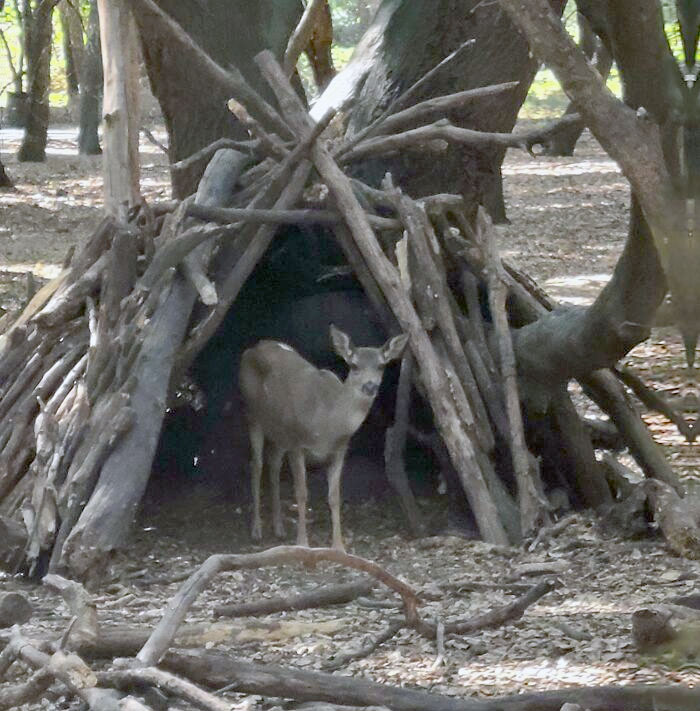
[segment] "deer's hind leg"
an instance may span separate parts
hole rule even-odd
[[[284,454],[284,450],[269,442],[269,474],[271,487],[273,526],[273,530],[276,537],[280,538],[284,538],[285,534],[284,524],[281,509],[280,486],[280,472]]]
[[[260,511],[260,492],[263,464],[264,434],[262,428],[251,421],[249,425],[249,433],[251,453],[251,487],[253,503],[253,512],[251,532],[251,538],[255,541],[260,541],[262,538],[262,527]]]

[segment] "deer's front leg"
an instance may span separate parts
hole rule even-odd
[[[308,540],[306,526],[306,517],[307,495],[306,472],[305,456],[303,450],[298,449],[289,453],[288,457],[293,474],[298,516],[297,545],[308,547]]]
[[[342,537],[340,516],[341,500],[341,492],[340,488],[343,465],[348,445],[344,445],[334,456],[328,470],[328,501],[331,512],[332,524],[332,547],[344,552],[345,550]]]
[[[260,512],[260,490],[263,462],[264,435],[262,430],[263,429],[251,422],[249,428],[249,432],[251,451],[251,486],[253,502],[253,512],[251,532],[251,538],[255,541],[260,541],[262,538],[262,528]]]

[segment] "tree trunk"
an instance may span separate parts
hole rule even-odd
[[[363,40],[358,44],[348,69],[335,79],[314,108],[314,116],[320,117],[330,103],[337,105],[336,97],[355,97],[356,102],[350,109],[350,134],[365,127],[428,71],[467,41],[472,43],[465,47],[424,86],[411,95],[408,105],[436,96],[487,85],[513,81],[519,82],[517,88],[494,96],[484,97],[446,116],[452,123],[473,129],[506,132],[512,129],[539,63],[529,53],[527,43],[496,3],[485,3],[474,0],[436,0],[430,3],[411,0],[384,0]],[[505,153],[505,148],[494,147],[480,148],[451,146],[437,156],[412,150],[364,163],[360,176],[377,186],[388,170],[397,184],[414,198],[442,191],[461,194],[474,211],[482,203],[497,223],[505,220],[500,167]],[[564,2],[552,0],[552,5],[561,13]]]
[[[103,132],[104,152],[103,169],[105,206],[108,212],[125,220],[127,209],[140,201],[139,157],[139,132],[140,118],[137,58],[136,29],[130,9],[119,0],[97,0],[99,12],[104,74],[104,121]]]
[[[101,153],[98,132],[100,117],[100,99],[103,79],[100,40],[99,17],[97,6],[97,0],[91,0],[83,67],[81,74],[79,134],[78,141],[80,154],[89,155],[96,155]]]
[[[25,162],[43,162],[46,157],[45,153],[49,120],[49,96],[52,19],[53,9],[59,0],[41,0],[36,7],[25,20],[26,46],[26,55],[29,95],[28,114],[23,141],[18,153],[18,160]]]
[[[4,166],[0,160],[0,189],[10,189],[14,187],[11,179],[7,173]]]
[[[80,15],[77,7],[73,7],[67,0],[63,0],[59,5],[60,18],[62,31],[66,81],[68,96],[68,106],[72,121],[77,114],[76,110],[79,106],[81,77],[83,67],[84,55],[83,35]]]
[[[136,17],[141,37],[144,58],[153,93],[161,107],[169,137],[169,158],[173,163],[193,154],[221,137],[240,139],[248,138],[247,132],[225,107],[231,96],[226,88],[208,81],[200,82],[191,80],[199,69],[192,66],[192,60],[162,28],[145,13],[138,13]],[[158,4],[222,67],[235,66],[253,86],[258,87],[265,98],[271,98],[269,89],[265,88],[251,57],[263,49],[270,49],[279,57],[283,56],[287,42],[301,15],[302,5],[298,0],[211,0],[205,13],[195,4],[159,0]],[[177,197],[183,197],[193,192],[207,162],[202,160],[184,170],[172,172],[173,193]],[[192,110],[196,110],[197,120],[192,120]]]

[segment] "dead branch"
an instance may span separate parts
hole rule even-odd
[[[416,536],[424,535],[425,529],[421,514],[417,506],[407,478],[404,457],[404,453],[408,431],[410,398],[414,367],[413,354],[409,351],[404,353],[401,363],[400,373],[397,388],[394,424],[386,430],[384,454],[386,477],[398,495],[403,511],[412,534]]]
[[[516,362],[506,308],[507,285],[491,223],[484,209],[480,207],[477,214],[477,236],[486,261],[489,286],[489,301],[498,345],[509,427],[509,443],[514,471],[518,485],[518,499],[520,511],[521,529],[523,536],[529,536],[544,522],[548,522],[549,518],[547,503],[544,497],[544,490],[536,463],[526,446],[524,429],[517,383]]]
[[[214,617],[239,617],[271,614],[275,612],[307,609],[347,603],[362,595],[367,595],[375,585],[373,581],[360,580],[350,583],[324,586],[307,592],[244,603],[218,606],[214,608]]]
[[[253,153],[259,148],[260,140],[238,141],[227,138],[220,138],[208,145],[185,158],[170,164],[170,171],[179,171],[186,170],[198,162],[208,160],[217,151],[222,148],[229,148],[249,154]]]
[[[615,368],[613,372],[637,397],[648,409],[658,412],[668,418],[677,428],[680,434],[684,436],[688,442],[693,442],[697,434],[694,429],[685,419],[682,414],[677,411],[668,400],[646,385],[643,380],[627,368]]]
[[[245,208],[217,208],[207,207],[192,203],[187,208],[186,214],[201,219],[225,224],[242,222],[247,223],[267,223],[297,225],[327,225],[334,226],[340,224],[343,219],[339,213],[330,210],[308,209],[298,209],[284,210]],[[369,222],[377,229],[396,230],[400,228],[400,223],[397,219],[368,215]]]
[[[291,35],[286,48],[283,60],[283,67],[287,77],[291,77],[295,70],[297,62],[301,54],[309,43],[315,28],[321,21],[327,0],[309,0],[297,26]]]
[[[590,711],[657,711],[661,708],[677,711],[696,711],[700,704],[700,690],[681,685],[665,686],[644,685],[632,686],[606,686],[573,688],[488,699],[455,698],[402,687],[395,687],[358,678],[241,661],[225,654],[210,651],[190,653],[168,653],[161,663],[163,667],[187,677],[200,684],[217,689],[235,684],[238,692],[297,699],[303,701],[326,701],[331,703],[359,706],[385,706],[395,711],[526,711],[559,711],[564,703],[576,702]]]
[[[356,145],[342,156],[341,163],[346,164],[371,157],[413,148],[425,150],[433,141],[462,144],[480,148],[498,146],[505,148],[511,147],[531,151],[526,137],[516,134],[479,131],[455,126],[446,119],[442,119],[431,124],[392,135],[366,139]],[[445,146],[438,143],[436,149],[440,152],[444,152]]]
[[[231,711],[231,703],[224,700],[198,687],[189,681],[178,677],[171,673],[154,667],[139,668],[105,671],[96,673],[97,682],[103,686],[122,690],[139,689],[148,686],[164,691],[170,696],[178,698],[206,711]]]
[[[424,123],[438,116],[443,116],[448,112],[460,109],[464,105],[476,99],[501,93],[514,88],[518,86],[518,82],[507,82],[498,84],[486,86],[432,98],[390,115],[376,125],[372,135],[383,135],[396,133],[398,130]],[[345,145],[341,145],[334,155],[338,160],[342,159],[348,150]]]
[[[32,667],[52,676],[66,686],[71,693],[85,702],[92,711],[119,711],[120,707],[119,698],[114,692],[97,687],[95,674],[77,655],[59,650],[50,655],[37,649],[31,642],[20,634],[19,628],[15,628],[8,646],[14,653],[16,659],[20,659]],[[147,709],[141,704],[140,709]]]
[[[290,546],[280,546],[257,553],[248,554],[214,555],[209,557],[196,572],[192,574],[171,601],[167,611],[140,652],[137,657],[142,664],[151,665],[159,661],[170,645],[187,612],[197,597],[213,578],[221,572],[242,569],[253,569],[290,563],[301,563],[305,565],[314,566],[320,562],[332,562],[365,572],[397,593],[402,597],[407,624],[418,627],[421,623],[417,611],[418,597],[414,590],[371,561],[333,549]]]
[[[666,483],[659,480],[647,479],[644,483],[644,488],[648,495],[653,512],[655,521],[661,530],[667,543],[675,553],[681,556],[696,560],[700,558],[700,534],[696,520],[696,504],[688,499],[682,499],[674,489]]]
[[[228,102],[227,106],[229,110],[238,120],[248,132],[252,136],[256,137],[264,153],[270,157],[278,159],[283,159],[288,155],[288,151],[280,139],[276,136],[267,132],[258,121],[254,119],[240,102],[232,98]]]
[[[345,153],[349,151],[361,141],[375,134],[377,127],[392,114],[402,107],[406,105],[411,98],[438,73],[459,57],[467,49],[473,46],[475,40],[471,39],[461,44],[458,48],[441,60],[398,97],[392,101],[386,109],[371,123],[343,144],[339,150]],[[333,157],[338,157],[335,153]]]

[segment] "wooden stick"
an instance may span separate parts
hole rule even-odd
[[[477,236],[486,261],[489,285],[489,300],[494,327],[498,340],[501,370],[509,425],[511,458],[517,482],[522,534],[529,537],[544,521],[549,521],[548,506],[543,494],[543,488],[538,469],[532,465],[533,460],[526,446],[523,422],[518,391],[516,365],[515,357],[506,308],[507,289],[492,225],[483,207],[479,207],[477,214]]]
[[[505,148],[512,147],[530,152],[530,147],[527,138],[518,134],[486,132],[454,126],[445,118],[434,123],[388,136],[380,136],[364,140],[345,153],[340,160],[342,164],[345,164],[388,153],[398,152],[407,148],[427,148],[430,142],[441,141],[482,148],[496,146]],[[444,153],[444,148],[440,145],[437,150]]]
[[[323,586],[307,592],[236,604],[222,605],[215,607],[213,613],[215,617],[235,617],[265,615],[281,611],[299,610],[347,603],[362,595],[367,595],[375,585],[373,581],[360,580],[349,583]]]
[[[372,135],[383,135],[395,133],[401,129],[413,124],[423,123],[432,118],[444,116],[446,112],[459,108],[475,99],[498,94],[518,86],[518,82],[507,82],[471,89],[432,98],[414,105],[409,108],[390,115],[375,125]],[[349,149],[343,144],[334,155],[340,161]]]
[[[297,225],[301,224],[312,225],[326,225],[333,226],[343,222],[342,216],[337,211],[314,209],[291,209],[287,210],[246,208],[215,208],[202,206],[194,203],[188,206],[186,214],[201,219],[226,224],[242,222],[249,223],[268,223]],[[372,215],[368,215],[371,224],[377,229],[396,230],[401,228],[400,220]]]
[[[290,37],[283,59],[283,67],[286,75],[289,79],[294,73],[298,59],[303,51],[308,45],[315,28],[320,23],[325,4],[328,0],[308,0],[306,7],[298,24]]]

